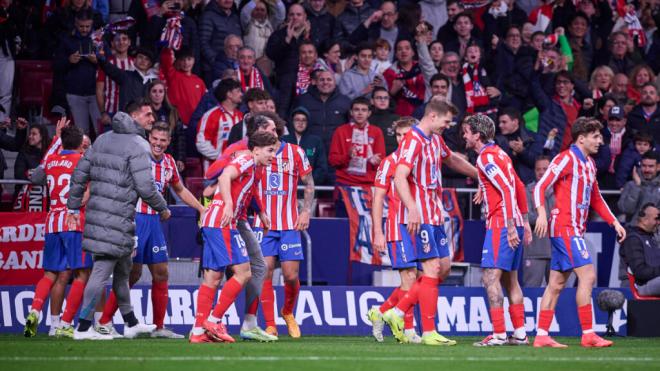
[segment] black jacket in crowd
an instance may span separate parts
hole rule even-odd
[[[628,234],[621,246],[620,251],[621,256],[631,270],[635,279],[636,283],[643,285],[650,280],[660,276],[660,246],[654,238],[654,234],[645,231],[637,227],[628,228]]]

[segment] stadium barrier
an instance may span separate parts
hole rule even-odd
[[[316,286],[312,287],[302,287],[294,313],[304,335],[354,335],[370,336],[370,326],[366,315],[370,306],[382,303],[392,289],[371,287]],[[438,303],[437,330],[446,335],[483,335],[492,331],[484,288],[442,287]],[[32,286],[0,287],[0,333],[21,333],[29,307],[34,294]],[[180,333],[187,334],[194,321],[198,286],[169,286],[169,302],[165,325]],[[549,331],[552,335],[569,336],[579,336],[580,330],[575,301],[575,288],[567,288],[560,295],[555,316]],[[137,319],[148,324],[153,320],[149,286],[138,286],[131,290],[132,302]],[[525,323],[526,330],[531,333],[536,327],[543,288],[524,289]],[[238,334],[243,311],[244,299],[241,295],[229,309],[225,317],[230,333]],[[607,322],[607,313],[600,310],[595,304],[597,296],[603,289],[595,289],[593,293],[594,311],[594,330],[604,333]],[[621,335],[626,334],[627,315],[625,304],[622,310],[617,310],[614,314],[613,326]],[[46,334],[50,316],[43,315],[38,332]],[[282,335],[286,333],[285,323],[276,312],[276,322]],[[282,303],[284,295],[282,287],[276,289],[276,303]],[[509,316],[505,315],[507,331],[513,331]],[[123,324],[120,314],[116,314],[113,320],[115,324]],[[628,289],[620,289],[628,299],[632,297]],[[505,298],[505,313],[509,306]],[[415,319],[419,324],[419,312]],[[259,323],[264,324],[260,314]],[[122,331],[122,326],[117,330]]]

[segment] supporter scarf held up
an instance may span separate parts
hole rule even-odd
[[[462,68],[462,76],[465,92],[467,104],[467,108],[466,109],[468,113],[474,113],[476,108],[485,107],[489,105],[490,101],[485,88],[480,82],[479,65],[477,64],[472,66],[467,63],[465,63]],[[485,69],[482,69],[481,75],[486,78],[486,73]]]
[[[241,85],[242,90],[245,94],[249,89],[255,88],[264,89],[263,77],[259,71],[256,67],[252,67],[251,71],[247,74],[250,79],[246,81],[245,75],[239,68],[237,71],[237,78]]]
[[[365,175],[367,172],[368,159],[373,156],[372,139],[370,140],[368,133],[370,124],[366,123],[363,128],[359,128],[357,124],[353,123],[350,123],[352,130],[351,149],[352,153],[348,167],[347,172],[356,175]]]
[[[310,85],[312,68],[299,64],[298,68],[296,84],[296,96],[306,93]]]
[[[405,81],[401,90],[403,95],[411,104],[416,106],[423,104],[423,100],[425,93],[425,89],[414,89],[417,85],[417,79],[423,79],[423,75],[418,63],[414,63],[409,71],[405,71],[398,63],[396,65],[391,67],[397,72],[396,78]]]
[[[181,23],[182,15],[177,15],[167,19],[166,23],[161,35],[160,40],[161,44],[165,45],[169,48],[173,50],[179,50],[181,47],[183,38],[181,28]]]

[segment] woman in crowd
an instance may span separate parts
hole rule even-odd
[[[46,153],[50,142],[47,126],[39,124],[37,125],[32,125],[28,133],[28,139],[26,143],[18,153],[14,167],[14,179],[28,180],[32,170],[38,166]],[[23,185],[17,185],[15,190],[14,201],[14,210],[19,211],[28,211],[28,202],[32,203],[31,196],[33,192],[39,191],[38,186],[42,192],[38,192],[42,201],[38,203],[42,205],[43,211],[46,211],[46,187],[41,186]]]

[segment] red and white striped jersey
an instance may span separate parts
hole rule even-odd
[[[441,171],[442,160],[450,157],[451,153],[440,135],[427,136],[417,127],[413,127],[405,136],[398,150],[399,154],[397,166],[402,165],[407,166],[412,169],[408,179],[410,190],[420,213],[422,224],[441,225],[443,221],[440,204],[441,184]],[[402,224],[407,224],[408,209],[402,204],[399,210],[399,219]]]
[[[196,140],[196,145],[199,152],[208,159],[215,161],[225,149],[228,138],[232,127],[243,120],[243,114],[237,109],[232,112],[227,112],[222,105],[218,105],[205,113],[202,117],[198,126],[198,130]]]
[[[70,185],[70,180],[75,168],[83,155],[73,151],[63,150],[58,154],[54,154],[48,157],[44,163],[44,169],[46,176],[47,183],[50,202],[50,206],[46,222],[45,233],[54,233],[70,231],[66,224],[67,204]],[[82,222],[80,228],[74,231],[82,231]]]
[[[395,241],[399,241],[402,239],[399,227],[399,211],[401,204],[398,194],[395,189],[393,179],[398,158],[398,153],[395,151],[382,160],[377,170],[375,179],[374,186],[383,189],[387,191],[387,199],[388,213],[385,226],[385,237],[387,242]]]
[[[309,174],[313,170],[302,148],[294,144],[281,142],[281,145],[270,165],[257,167],[256,184],[256,192],[266,213],[271,220],[271,231],[294,230],[297,220],[298,214],[297,187],[299,179]],[[257,217],[255,221],[255,227],[261,227],[261,220]]]
[[[553,159],[543,177],[538,181],[533,194],[535,208],[544,205],[544,197],[546,189],[552,185],[556,200],[554,209],[550,211],[550,225],[549,232],[551,237],[578,236],[583,236],[585,229],[590,206],[609,224],[614,223],[615,218],[601,195],[596,178],[596,169],[593,159],[584,156],[577,146],[572,145],[566,150],[561,152]]]
[[[105,98],[104,105],[104,111],[113,114],[119,111],[119,90],[120,88],[118,84],[108,76],[105,73],[100,67],[97,72],[97,82],[104,82],[104,94]],[[120,59],[115,56],[108,57],[108,63],[115,65],[122,70],[131,71],[135,69],[134,63],[134,59],[131,57]]]
[[[523,213],[527,213],[527,203],[524,185],[515,172],[511,159],[499,146],[489,143],[482,148],[477,158],[477,164],[479,184],[484,200],[486,216],[486,228],[505,228],[508,220],[513,220],[516,226],[523,226]]]
[[[255,163],[251,154],[245,154],[237,157],[228,164],[226,168],[233,167],[237,169],[239,176],[231,182],[231,195],[233,203],[233,217],[230,228],[235,230],[236,226],[236,222],[244,209],[246,208],[246,204],[253,194],[253,188],[255,177]],[[225,205],[218,184],[213,199],[202,219],[202,227],[215,228],[221,228],[221,220]]]
[[[151,157],[151,163],[152,173],[158,191],[164,196],[168,186],[171,184],[178,184],[180,181],[180,176],[174,158],[168,154],[164,154],[160,161],[156,160]],[[139,198],[136,207],[136,212],[144,214],[148,214],[152,215],[159,213],[152,209],[146,202]]]

